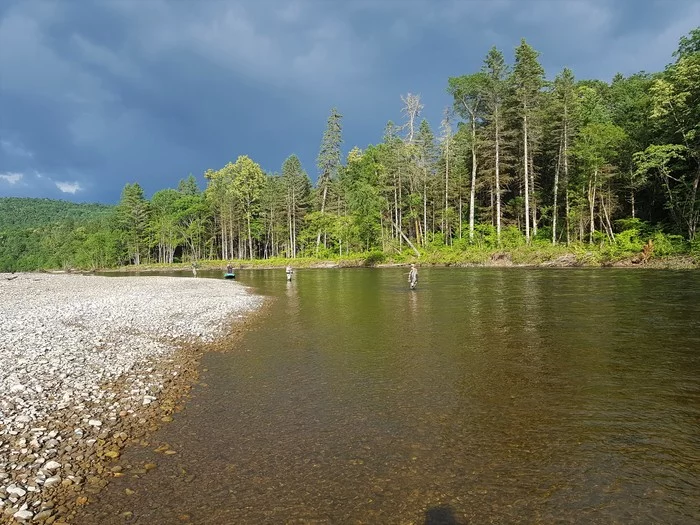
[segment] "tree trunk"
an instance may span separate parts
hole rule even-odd
[[[427,169],[424,173],[423,196],[423,246],[426,246],[427,240],[427,180]]]
[[[531,229],[531,234],[533,238],[536,237],[538,229],[537,224],[537,205],[535,189],[534,164],[531,153],[529,169],[530,174],[531,212],[532,216]]]
[[[552,244],[556,246],[557,240],[557,216],[558,212],[557,203],[558,197],[559,175],[561,163],[562,145],[560,140],[559,150],[557,158],[557,162],[555,170],[553,190],[553,199],[552,222]]]
[[[499,247],[501,244],[501,206],[500,183],[500,175],[499,171],[500,167],[500,149],[499,138],[500,140],[499,131],[500,133],[498,115],[496,112],[495,127],[495,188],[496,210],[496,220],[497,240]]]
[[[476,127],[474,115],[473,115],[471,120],[472,134],[472,148],[471,146],[472,162],[471,178],[470,197],[469,224],[469,238],[473,243],[474,235],[475,198],[475,191],[477,171],[476,142]],[[461,208],[460,210],[460,220],[461,218]]]
[[[442,225],[444,236],[444,240],[445,244],[448,244],[448,219],[449,197],[449,136],[446,142],[446,156],[445,179],[445,203],[443,221],[443,225]]]
[[[327,181],[324,185],[323,195],[322,197],[321,213],[322,215],[325,211],[325,207],[327,195],[328,183]],[[316,247],[316,255],[318,255],[318,250],[319,250],[322,232],[323,231],[319,230],[317,238]]]
[[[590,227],[590,232],[589,244],[592,244],[595,231],[595,220],[594,213],[595,203],[597,184],[597,168],[594,172],[593,179],[589,181],[588,196],[589,205]]]
[[[615,238],[613,230],[607,209],[605,205],[604,198],[603,194],[601,192],[600,199],[601,207],[603,211],[603,215],[605,220],[605,223],[604,221],[606,232],[611,242],[615,242]]]
[[[529,166],[528,143],[527,108],[528,107],[524,106],[523,123],[524,169],[524,185],[525,207],[525,232],[527,244],[530,244],[530,219],[529,212],[530,214],[529,197]]]
[[[410,240],[398,226],[398,224],[394,223],[394,225],[397,229],[401,236],[407,243],[414,252],[418,258],[419,256],[420,258],[420,253]]]

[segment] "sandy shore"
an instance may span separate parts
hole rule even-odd
[[[222,280],[163,277],[111,277],[41,274],[0,274],[0,523],[59,523],[70,520],[71,507],[84,504],[106,484],[108,476],[119,475],[119,468],[110,469],[109,464],[119,457],[121,447],[153,427],[153,421],[169,421],[176,404],[177,391],[196,375],[189,350],[225,335],[243,318],[263,303],[238,283]]]

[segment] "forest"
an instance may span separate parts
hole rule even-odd
[[[265,172],[254,160],[243,154],[227,165],[204,172],[206,187],[201,189],[192,175],[181,180],[177,188],[159,190],[148,199],[138,181],[125,186],[118,206],[84,205],[35,199],[0,199],[0,272],[49,268],[104,268],[127,265],[186,263],[229,260],[349,260],[371,264],[414,260],[448,264],[481,263],[504,256],[518,262],[540,262],[571,253],[582,263],[601,263],[638,257],[680,255],[700,258],[700,27],[683,37],[663,72],[616,75],[611,82],[578,79],[567,67],[548,80],[536,51],[523,39],[510,60],[494,46],[487,54],[480,70],[447,79],[445,86],[453,101],[436,128],[420,117],[424,106],[420,96],[410,93],[400,96],[402,122],[387,122],[381,143],[352,149],[343,157],[342,116],[337,108],[331,109],[320,143],[314,183],[296,156],[291,154],[276,173]]]

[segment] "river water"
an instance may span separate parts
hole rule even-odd
[[[421,269],[418,289],[409,291],[405,268],[298,270],[289,284],[283,270],[239,271],[238,280],[271,299],[266,315],[230,352],[205,355],[201,380],[184,410],[156,435],[178,452],[168,457],[140,447],[124,451],[124,463],[156,462],[159,467],[144,476],[114,479],[97,502],[86,509],[76,523],[122,523],[128,510],[132,524],[200,523],[204,524],[315,523],[479,524],[484,523],[700,523],[700,273],[619,269]]]

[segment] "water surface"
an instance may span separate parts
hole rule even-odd
[[[133,511],[132,522],[141,523],[582,523],[698,523],[700,514],[700,273],[644,270],[421,269],[418,290],[408,290],[406,269],[299,270],[288,284],[283,270],[238,271],[239,280],[272,299],[266,318],[229,353],[205,356],[201,381],[184,411],[157,434],[179,453],[168,457],[143,448],[125,452],[124,463],[156,462],[159,468],[142,478],[116,478],[77,523],[122,523],[121,512]],[[137,492],[126,497],[125,487]]]

